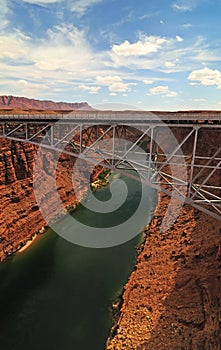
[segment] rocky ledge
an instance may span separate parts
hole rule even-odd
[[[7,257],[21,248],[34,236],[37,231],[44,232],[43,228],[46,224],[39,210],[35,197],[33,189],[33,167],[36,151],[36,147],[32,145],[0,139],[0,213],[0,261],[2,261]],[[57,166],[57,190],[65,208],[74,208],[79,198],[76,198],[72,183],[73,167],[75,159],[62,154]],[[50,209],[51,215],[53,217],[59,214],[54,203],[54,190],[50,188],[51,180],[53,174],[51,171],[54,165],[52,153],[46,152],[42,158],[43,163],[41,168],[44,173],[44,181],[41,180],[41,173],[37,174],[38,178],[38,185],[44,195],[44,207]],[[78,187],[78,194],[83,195],[87,188],[82,177],[82,173],[80,176],[75,170],[75,182]]]
[[[150,226],[142,252],[139,256],[136,267],[127,284],[123,296],[123,303],[118,321],[112,331],[112,339],[108,339],[107,350],[154,350],[216,350],[220,349],[221,337],[221,222],[216,220],[197,210],[185,205],[172,228],[163,233],[160,232],[160,226],[168,204],[168,197],[162,194],[155,215]]]

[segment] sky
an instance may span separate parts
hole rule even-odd
[[[1,0],[0,23],[0,95],[12,95],[40,99],[47,99],[56,101],[79,102],[85,101],[94,107],[114,109],[117,104],[148,110],[221,109],[221,48],[220,25],[221,0],[78,0]]]

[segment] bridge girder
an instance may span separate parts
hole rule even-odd
[[[221,220],[221,179],[220,175],[221,165],[221,118],[217,119],[186,121],[163,120],[136,120],[126,123],[122,119],[118,122],[110,120],[96,121],[88,119],[79,122],[76,118],[47,120],[42,119],[38,120],[18,118],[4,120],[0,119],[0,137],[19,142],[26,142],[49,150],[68,154],[77,158],[85,159],[93,163],[98,164],[142,181],[145,181],[155,188],[183,200],[187,203],[211,215],[217,219]],[[165,152],[167,140],[164,132],[169,128],[178,138],[178,142],[175,147]],[[211,151],[205,151],[204,139],[207,143],[206,134],[215,135],[218,139],[212,142]],[[130,139],[133,138],[133,144],[130,149],[119,149],[119,139]],[[146,160],[142,162],[139,158],[140,152],[138,146],[145,141]],[[136,172],[128,174],[127,169],[139,169],[140,176],[136,176]],[[185,162],[187,177],[183,177],[182,168]],[[102,140],[107,140],[105,147],[100,147]],[[135,155],[132,160],[128,157],[132,150]],[[175,176],[171,169],[176,169]],[[161,146],[162,141],[164,145],[164,151]]]

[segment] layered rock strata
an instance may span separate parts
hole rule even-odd
[[[220,349],[221,339],[221,282],[221,223],[197,210],[185,205],[182,209],[181,213],[172,228],[163,233],[160,232],[160,225],[168,204],[168,198],[162,195],[153,220],[149,229],[143,251],[139,256],[135,271],[132,274],[125,288],[123,296],[123,305],[120,313],[120,317],[114,330],[115,337],[108,341],[107,349],[124,350],[150,350],[154,349],[161,350],[181,350]]]
[[[61,102],[57,102],[46,100],[41,100],[31,99],[24,97],[20,97],[8,95],[3,95],[5,96],[0,96],[0,108],[4,110],[13,110],[17,109],[28,110],[42,110],[40,111],[47,110],[54,110],[58,111],[60,110],[64,110],[69,111],[78,109],[83,110],[90,110],[92,109],[88,104],[87,102],[73,103]]]
[[[122,299],[122,305],[119,318],[113,328],[110,337],[107,342],[106,350],[221,350],[221,222],[185,204],[172,227],[165,232],[161,232],[161,224],[168,207],[170,200],[166,194],[161,194],[154,218],[146,234],[146,239],[141,253],[138,257],[137,264],[125,287]],[[217,140],[220,140],[220,132],[216,130],[204,130],[200,135],[200,153],[211,157],[217,149]],[[221,181],[220,173],[216,171],[211,180],[211,184],[221,187]],[[191,141],[182,146],[186,154],[191,154]],[[181,141],[184,137],[183,130],[175,130],[177,139]],[[205,170],[203,174],[205,178],[209,170]]]
[[[0,213],[0,260],[2,261],[8,256],[22,247],[32,236],[46,224],[38,208],[33,190],[33,168],[34,160],[37,148],[29,144],[13,142],[0,139]],[[78,200],[76,198],[72,183],[73,167],[75,159],[63,154],[58,163],[56,184],[59,195],[65,207],[75,206]],[[57,216],[57,209],[54,203],[54,189],[50,190],[51,182],[53,174],[52,169],[54,165],[53,154],[47,151],[42,158],[44,163],[42,168],[44,173],[44,180],[41,181],[41,172],[36,176],[40,178],[39,185],[41,190],[44,194],[44,207],[50,208],[51,216]],[[83,176],[75,173],[75,183],[78,187],[78,192],[83,194],[87,188],[82,181],[78,183],[77,179]]]

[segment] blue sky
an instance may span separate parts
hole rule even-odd
[[[209,1],[203,0],[83,0],[2,0],[0,18],[0,94],[7,94],[59,101],[86,101],[93,106],[104,105],[110,106],[119,103],[149,110],[214,109],[221,109],[221,50],[220,27],[221,0]]]

